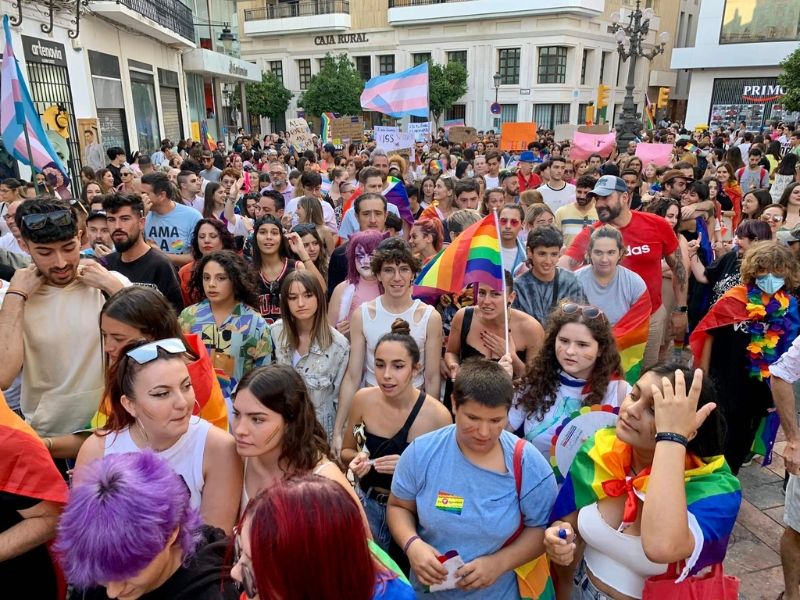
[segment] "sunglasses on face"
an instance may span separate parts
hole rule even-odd
[[[766,215],[761,215],[760,220],[766,222],[772,221],[773,222],[778,223],[783,221],[783,216],[781,215],[768,215],[764,214]]]
[[[240,563],[240,567],[242,572],[242,581],[237,583],[237,587],[239,591],[243,591],[248,599],[254,599],[258,593],[256,587],[254,576],[248,565],[241,563],[241,557],[242,555],[240,539],[240,530],[238,526],[233,529],[234,541],[234,563]]]
[[[22,217],[22,221],[27,228],[32,231],[43,229],[48,221],[57,226],[69,226],[72,222],[72,216],[70,210],[59,210],[49,213],[42,213],[26,215]]]
[[[511,218],[499,217],[499,225],[504,226],[510,225],[513,227],[518,227],[522,221],[516,218]]]
[[[133,176],[133,173],[128,172],[124,172],[120,174],[122,178],[123,177],[126,177]]]
[[[589,305],[581,305],[574,303],[563,303],[560,307],[562,314],[571,315],[581,312],[586,318],[593,319],[603,316],[603,311],[597,307]]]

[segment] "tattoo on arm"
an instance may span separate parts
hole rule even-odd
[[[686,287],[687,275],[680,247],[671,255],[665,257],[665,260],[673,272],[675,280],[680,290],[684,291]]]
[[[571,257],[567,257],[569,258],[569,269],[573,271],[579,267],[581,263],[580,263]]]

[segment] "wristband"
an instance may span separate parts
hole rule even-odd
[[[404,554],[407,554],[407,552],[411,544],[416,540],[420,539],[418,535],[414,535],[408,540],[404,546],[403,550]]]
[[[672,309],[674,313],[688,313],[688,306],[676,306]]]
[[[13,289],[9,289],[6,291],[6,295],[17,295],[21,297],[26,301],[29,299],[28,294],[19,290]]]
[[[666,441],[675,442],[680,444],[687,448],[689,441],[685,436],[675,433],[671,432],[658,432],[655,437],[656,442]]]
[[[48,437],[44,438],[45,445],[48,451],[51,451],[53,446],[52,439]]]

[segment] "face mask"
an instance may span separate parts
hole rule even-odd
[[[783,277],[769,273],[768,274],[762,275],[756,277],[756,285],[764,292],[771,295],[775,293],[783,287],[785,283],[785,279]]]
[[[474,175],[474,171],[470,170],[469,169],[466,173],[467,177],[468,177],[472,178]]]

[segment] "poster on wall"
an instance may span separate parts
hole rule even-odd
[[[103,168],[107,161],[106,153],[102,143],[99,121],[97,118],[77,118],[78,138],[82,163],[96,170]]]

